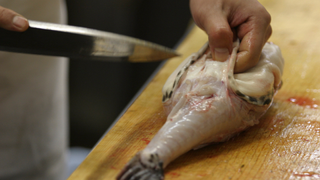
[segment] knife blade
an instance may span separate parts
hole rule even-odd
[[[0,28],[0,50],[5,51],[34,54],[56,56],[61,56],[78,59],[115,61],[134,62],[146,62],[162,60],[177,56],[178,55],[174,50],[157,44],[134,38],[122,35],[81,27],[66,25],[43,22],[29,20],[29,28],[24,32],[17,32],[5,30]]]

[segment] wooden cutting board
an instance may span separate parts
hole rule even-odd
[[[277,179],[320,178],[320,107],[318,107],[320,100],[320,0],[261,0],[260,2],[265,6],[272,16],[273,35],[269,40],[280,46],[285,60],[285,66],[283,78],[283,87],[276,96],[273,104],[265,116],[261,118],[260,123],[226,142],[208,146],[204,148],[186,153],[171,163],[165,170],[165,176],[166,180],[173,179]],[[194,28],[179,47],[178,52],[183,56],[169,60],[149,84],[142,93],[116,124],[94,149],[70,177],[69,180],[103,180],[114,179],[119,172],[135,153],[143,149],[166,121],[166,117],[163,111],[161,101],[162,96],[161,89],[165,81],[173,70],[178,66],[180,62],[192,53],[197,51],[207,40],[207,36],[198,28]]]

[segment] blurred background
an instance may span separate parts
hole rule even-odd
[[[102,136],[117,117],[158,66],[160,62],[154,63],[141,63],[135,64],[92,61],[80,61],[70,59],[69,79],[70,129],[70,147],[80,146],[88,148],[92,148]],[[173,48],[183,36],[190,22],[191,17],[189,7],[189,1],[185,0],[84,0],[66,0],[68,11],[68,21],[70,25],[80,26],[127,35],[156,43]]]

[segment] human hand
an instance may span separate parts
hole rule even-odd
[[[19,14],[9,9],[0,6],[0,28],[3,28],[8,30],[21,32],[27,30],[29,26],[28,20]]]
[[[234,39],[239,38],[241,41],[238,54],[238,59],[235,66],[235,73],[243,72],[257,64],[259,60],[263,46],[267,41],[271,35],[272,29],[270,25],[271,17],[264,7],[256,0],[190,0],[190,7],[193,18],[196,24],[208,34],[210,50],[211,50],[213,58],[218,61],[225,61],[228,57],[232,50],[232,44]]]

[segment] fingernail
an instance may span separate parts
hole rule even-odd
[[[13,22],[14,26],[15,26],[20,29],[24,29],[28,24],[28,23],[27,19],[24,18],[20,16],[16,16],[13,18]]]
[[[227,48],[216,48],[214,49],[215,51],[215,58],[214,60],[223,62],[223,61],[227,60],[227,59],[229,56],[229,52]]]

